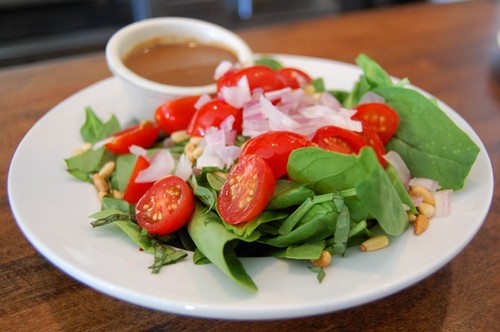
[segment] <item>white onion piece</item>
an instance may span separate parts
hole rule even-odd
[[[214,79],[217,80],[222,77],[222,76],[228,72],[234,67],[232,62],[226,60],[222,60],[216,68],[214,74]]]
[[[435,201],[436,203],[435,208],[435,216],[440,217],[445,217],[450,215],[451,211],[451,203],[453,194],[453,190],[447,189],[445,190],[441,190],[434,193]]]
[[[230,167],[239,156],[240,152],[240,148],[232,145],[236,137],[236,133],[232,128],[234,121],[234,117],[230,116],[223,121],[220,126],[222,128],[209,127],[200,145],[203,147],[203,153],[197,158],[196,165],[198,168],[214,166],[219,168]]]
[[[411,197],[412,201],[414,206],[418,207],[419,205],[423,203],[423,199],[422,197],[412,196]]]
[[[229,87],[225,86],[222,87],[219,92],[219,97],[226,102],[232,106],[236,108],[242,108],[244,105],[252,100],[251,92],[249,86],[247,77],[243,76],[237,83],[237,85]]]
[[[194,105],[195,109],[199,109],[205,104],[211,100],[213,99],[207,94],[203,94],[203,96],[202,94]]]
[[[342,107],[341,103],[338,101],[339,100],[329,93],[325,92],[323,92],[320,96],[320,97],[319,101],[324,105],[336,110],[341,109]]]
[[[146,158],[149,160],[149,158],[147,158],[147,154],[147,150],[142,147],[135,145],[133,145],[129,147],[130,154],[131,153],[137,156],[141,156]]]
[[[439,183],[436,181],[432,179],[426,178],[412,178],[408,183],[410,187],[421,186],[422,186],[432,192],[436,192],[440,187]]]
[[[292,90],[290,87],[286,87],[282,89],[265,92],[264,91],[264,96],[271,101],[275,101],[281,99],[285,96],[290,94]]]
[[[180,156],[175,172],[175,175],[184,180],[185,181],[187,181],[192,174],[193,172],[192,168],[192,164],[184,153]]]
[[[395,170],[400,179],[405,186],[408,191],[409,188],[409,182],[411,178],[410,170],[409,169],[404,161],[401,157],[397,152],[391,150],[391,151],[387,152],[383,157]]]
[[[171,154],[168,150],[158,150],[153,156],[150,161],[149,167],[139,172],[139,173],[135,181],[137,183],[147,183],[156,181],[166,176],[170,175],[175,165],[174,160]]]
[[[369,91],[363,95],[358,104],[359,105],[369,103],[385,103],[385,99],[379,95],[371,91]]]

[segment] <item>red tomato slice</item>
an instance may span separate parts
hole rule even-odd
[[[242,159],[232,167],[227,178],[222,187],[218,197],[217,206],[220,215],[224,221],[230,224],[237,224],[246,222],[254,218],[261,213],[269,202],[273,194],[275,186],[275,179],[271,169],[263,159],[257,156],[249,155]]]
[[[321,148],[332,151],[349,154],[357,154],[367,143],[360,134],[349,130],[334,126],[326,126],[318,129],[313,137],[312,142],[317,144]]]
[[[129,149],[133,144],[145,148],[151,147],[157,140],[161,129],[148,120],[139,125],[132,126],[119,132],[112,136],[112,140],[104,145],[110,151],[116,154],[124,154],[129,153]]]
[[[193,116],[196,111],[195,104],[199,100],[199,96],[189,96],[187,97],[183,97],[170,100],[158,107],[155,112],[155,121],[160,128],[167,134],[170,134],[176,131],[185,130],[188,126]]]
[[[287,165],[289,156],[292,151],[296,149],[312,145],[312,142],[300,134],[286,131],[275,131],[262,134],[246,142],[241,151],[240,158],[250,155],[256,155],[260,157],[269,165],[273,172],[275,178],[278,179],[287,173]]]
[[[226,119],[230,115],[234,116],[235,120],[232,128],[238,132],[242,132],[242,111],[220,100],[211,100],[203,105],[199,110],[197,110],[191,120],[187,129],[188,134],[192,136],[204,136],[208,128],[212,126],[219,127],[222,121]]]
[[[246,75],[249,85],[251,91],[257,88],[261,88],[264,92],[269,91],[276,90],[286,87],[284,78],[275,71],[269,67],[261,65],[253,66],[231,71],[222,76],[217,83],[218,91],[224,86],[231,87],[236,86],[239,80]]]
[[[396,132],[399,124],[399,116],[397,112],[386,104],[380,103],[365,103],[367,104],[362,104],[355,107],[357,111],[352,117],[352,119],[358,120],[369,124],[379,135],[384,145],[389,141]]]
[[[278,73],[284,78],[286,86],[290,87],[294,89],[301,88],[311,83],[313,79],[309,75],[302,71],[295,68],[285,67],[278,70]]]
[[[147,183],[139,183],[135,182],[138,175],[141,171],[149,167],[150,164],[148,160],[142,156],[138,156],[137,160],[129,180],[127,186],[124,191],[123,198],[126,201],[132,204],[136,204],[139,200],[153,184],[153,182]]]
[[[156,182],[152,186],[139,201],[136,206],[136,218],[139,225],[147,230],[151,234],[159,235],[160,236],[169,234],[176,231],[189,222],[194,209],[194,199],[193,194],[189,186],[180,178],[176,176],[168,176]]]
[[[369,124],[363,123],[363,131],[359,134],[363,137],[367,144],[373,148],[381,165],[382,165],[384,168],[387,162],[383,156],[387,153],[386,152],[385,147],[378,133],[373,130]]]

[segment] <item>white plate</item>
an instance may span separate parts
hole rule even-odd
[[[62,102],[41,118],[20,143],[11,164],[8,180],[8,189],[12,211],[22,231],[37,250],[56,266],[84,284],[116,298],[153,309],[185,315],[211,318],[253,320],[292,318],[331,312],[366,303],[395,293],[425,278],[447,263],[463,249],[477,232],[488,212],[493,192],[493,179],[491,163],[483,145],[474,131],[458,114],[442,103],[444,110],[480,146],[481,151],[467,180],[464,190],[454,195],[452,213],[449,217],[433,219],[427,232],[417,238],[410,230],[392,241],[390,248],[377,252],[363,253],[352,247],[344,258],[336,257],[321,285],[304,264],[287,262],[269,258],[247,258],[242,262],[259,288],[258,293],[250,293],[228,279],[212,265],[195,266],[189,258],[181,263],[166,267],[157,275],[151,273],[148,267],[152,262],[152,256],[139,251],[131,241],[111,226],[94,229],[90,226],[88,216],[100,208],[93,186],[75,181],[65,170],[64,159],[71,154],[72,149],[81,145],[79,130],[84,121],[84,107],[91,106],[105,120],[114,112],[122,123],[129,120],[126,97],[115,79],[109,78],[86,88]],[[323,77],[328,88],[350,89],[361,73],[355,66],[329,60],[292,56],[279,56],[285,64],[302,68],[316,77]]]

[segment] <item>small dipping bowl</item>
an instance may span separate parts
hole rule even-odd
[[[253,53],[245,41],[232,32],[220,26],[204,21],[190,18],[170,17],[162,17],[139,21],[126,26],[117,31],[110,39],[106,46],[106,58],[108,66],[113,75],[122,83],[125,92],[130,101],[130,111],[137,120],[154,119],[154,113],[157,107],[170,99],[185,96],[208,94],[214,93],[216,89],[215,79],[213,84],[201,86],[180,86],[163,84],[142,77],[131,70],[124,63],[124,59],[132,52],[142,45],[152,40],[161,40],[163,44],[173,43],[194,42],[223,48],[233,52],[241,66],[248,66],[253,64]]]

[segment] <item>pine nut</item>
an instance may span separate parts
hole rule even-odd
[[[195,159],[193,156],[193,153],[196,148],[195,144],[189,143],[185,145],[184,152],[185,154],[187,159],[192,163],[196,160]]]
[[[332,260],[332,257],[329,251],[323,250],[319,258],[311,261],[314,266],[321,267],[321,268],[326,267],[330,265]]]
[[[408,220],[410,222],[414,222],[416,218],[416,215],[410,212],[407,212]]]
[[[418,207],[417,205],[417,210],[422,214],[426,216],[427,218],[431,218],[435,213],[435,209],[433,205],[426,203],[421,203]]]
[[[202,139],[203,138],[194,136],[190,138],[189,143],[194,144],[196,146],[200,144],[202,140]]]
[[[104,178],[110,177],[115,168],[115,162],[113,161],[109,161],[99,170],[98,174]]]
[[[181,130],[171,133],[170,138],[173,143],[180,143],[185,141],[189,139],[190,137],[186,130]]]
[[[427,229],[429,225],[429,220],[425,215],[421,214],[417,216],[417,217],[413,224],[414,230],[414,234],[416,235],[420,235],[427,230]]]
[[[423,186],[418,185],[411,188],[410,195],[422,198],[423,202],[435,206],[435,199],[433,193]]]
[[[382,249],[388,246],[389,244],[389,238],[385,235],[377,235],[375,236],[370,238],[363,242],[360,246],[360,250],[364,252],[368,252]]]
[[[81,154],[91,149],[92,148],[92,144],[88,142],[86,143],[85,143],[81,146],[77,148],[75,148],[72,152],[72,156],[76,156]]]
[[[92,177],[93,182],[95,187],[98,192],[105,192],[105,193],[109,192],[109,186],[106,180],[102,176],[97,173],[95,173]]]
[[[112,192],[114,198],[121,199],[123,198],[123,193],[122,193],[119,191],[115,189]]]
[[[101,202],[103,201],[103,199],[107,194],[107,192],[101,191],[98,192],[98,197]]]
[[[194,159],[196,159],[200,157],[203,153],[204,149],[202,146],[197,146],[193,152],[193,154],[192,155]]]

